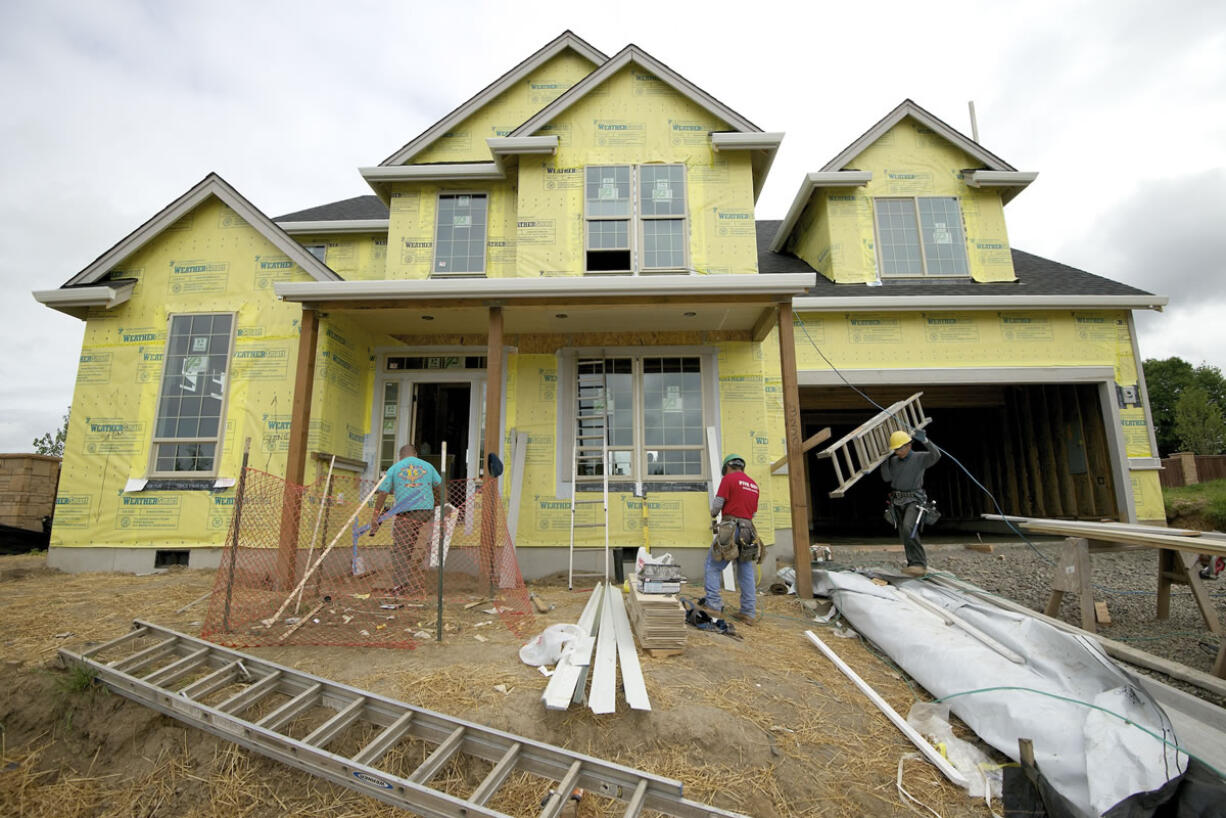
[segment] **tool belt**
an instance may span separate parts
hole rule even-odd
[[[912,491],[891,491],[888,498],[893,506],[904,506],[916,503],[924,504],[927,500],[927,496],[925,490],[920,489]]]
[[[936,523],[940,519],[941,515],[937,508],[935,501],[930,500],[923,489],[912,491],[890,491],[884,513],[887,523],[896,528],[901,525],[907,507],[911,505],[918,505],[922,507],[924,513],[920,516],[920,528]]]
[[[716,528],[713,548],[717,557],[721,560],[736,560],[740,562],[758,561],[762,548],[761,540],[751,519],[724,515]]]

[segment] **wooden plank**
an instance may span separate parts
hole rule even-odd
[[[1069,444],[1065,434],[1065,412],[1066,408],[1063,396],[1066,390],[1058,386],[1044,386],[1048,407],[1048,417],[1050,422],[1057,468],[1055,474],[1058,481],[1064,515],[1076,517],[1079,513],[1077,493],[1070,467]]]
[[[766,339],[777,324],[777,307],[773,305],[764,309],[752,328],[751,337],[754,342],[760,343]]]
[[[624,604],[621,589],[610,585],[606,597],[612,612],[612,618],[625,700],[632,709],[650,711],[651,707]]]
[[[1204,553],[1219,556],[1226,556],[1226,542],[1214,536],[1190,537],[1167,534],[1165,529],[1159,527],[1131,526],[1109,523],[1009,516],[1007,520],[1020,528],[1036,533],[1062,536],[1083,537],[1109,543],[1137,544],[1160,549],[1168,549],[1194,554]],[[1004,521],[1005,517],[985,513],[984,519]]]
[[[1096,622],[1101,625],[1108,625],[1112,624],[1110,613],[1106,601],[1096,601],[1094,604]]]
[[[808,579],[811,573],[811,554],[809,549],[808,510],[808,488],[804,482],[803,456],[800,451],[802,422],[801,418],[793,325],[794,318],[791,300],[780,303],[778,324],[786,450],[789,464],[788,475],[794,566],[797,580],[795,585],[798,598],[809,599],[813,597],[812,583]]]
[[[1047,505],[1042,470],[1038,457],[1039,444],[1036,432],[1030,420],[1033,416],[1029,391],[1025,386],[1018,391],[1019,411],[1016,415],[1022,447],[1021,456],[1024,462],[1030,487],[1032,503],[1039,517],[1049,517],[1050,513]]]
[[[1079,395],[1080,390],[1074,386],[1067,389],[1068,401],[1066,405],[1068,424],[1067,428],[1070,434],[1074,431],[1080,443],[1084,468],[1082,473],[1073,475],[1077,496],[1078,516],[1089,517],[1096,516],[1096,511],[1088,448],[1088,440]],[[1073,441],[1070,436],[1069,444],[1071,448]]]
[[[808,438],[801,445],[801,454],[806,453],[827,440],[831,437],[832,431],[830,427],[826,427]],[[770,470],[773,475],[787,463],[788,457],[786,454],[771,464]]]
[[[1030,420],[1036,425],[1036,437],[1039,443],[1039,458],[1042,465],[1045,500],[1052,516],[1073,516],[1074,510],[1065,511],[1058,475],[1061,470],[1055,455],[1055,443],[1045,387],[1039,385],[1033,389],[1033,412]]]
[[[511,473],[509,484],[507,522],[509,534],[512,542],[516,541],[518,524],[522,500],[522,492],[523,476],[525,468],[526,447],[528,440],[528,433],[518,430],[513,430],[512,436]]]
[[[1114,474],[1108,453],[1105,422],[1097,388],[1092,386],[1078,385],[1082,392],[1082,400],[1087,446],[1087,458],[1090,465],[1091,483],[1095,498],[1095,515],[1103,517],[1118,517],[1120,512],[1115,499]]]
[[[501,439],[503,362],[503,318],[502,307],[490,306],[488,310],[488,320],[484,451],[488,460],[489,455],[502,455],[502,445]],[[491,579],[497,575],[493,562],[495,558],[494,547],[501,508],[499,479],[490,474],[486,463],[482,463],[479,468],[482,478],[481,552],[486,563],[484,567]]]
[[[566,710],[569,706],[581,676],[585,677],[588,659],[581,665],[564,656],[556,667],[542,696],[546,708],[552,710]],[[604,584],[598,584],[590,595],[578,621],[578,625],[585,633],[592,634],[602,598],[601,590]]]
[[[592,680],[589,698],[589,707],[595,714],[606,714],[616,712],[616,695],[617,646],[612,619],[611,605],[608,601],[612,586],[604,586],[604,602],[601,606],[599,630],[597,637],[596,654],[591,670]]]
[[[286,484],[283,496],[277,569],[279,588],[292,588],[295,583],[300,520],[301,498],[295,487],[303,484],[308,443],[311,400],[313,391],[319,323],[318,312],[304,307],[302,311],[294,388],[285,476]]]
[[[804,635],[842,672],[852,681],[887,718],[891,721],[950,782],[964,789],[969,785],[967,779],[921,735],[898,714],[889,704],[833,651],[812,632],[807,630]]]

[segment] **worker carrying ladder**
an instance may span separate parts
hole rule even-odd
[[[831,460],[839,486],[828,493],[831,498],[842,498],[851,486],[881,465],[892,452],[889,441],[892,433],[902,431],[911,434],[931,423],[932,418],[925,416],[920,400],[923,393],[919,392],[893,404],[819,453],[817,457]]]

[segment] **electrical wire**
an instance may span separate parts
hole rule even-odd
[[[1055,567],[1057,563],[1037,547],[1006,515],[992,492],[978,480],[962,462],[946,449],[938,446],[930,441],[924,441],[926,445],[936,449],[958,466],[971,482],[985,494],[1008,527],[1042,560],[1050,566]],[[803,319],[798,313],[794,313],[794,324],[798,325],[809,343],[822,359],[839,378],[845,384],[881,412],[888,411],[860,389],[850,382],[825,354],[810,335]],[[1093,588],[1107,594],[1121,596],[1134,595],[1153,596],[1157,595],[1157,591],[1117,589],[1092,583]],[[1216,593],[1211,596],[1226,596],[1226,593]]]

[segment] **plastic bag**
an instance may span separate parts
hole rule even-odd
[[[666,553],[656,556],[648,552],[646,548],[640,546],[637,551],[635,565],[635,569],[636,573],[642,573],[642,567],[646,564],[654,563],[657,564],[675,564],[674,560],[670,553]]]
[[[949,720],[950,705],[928,702],[916,702],[907,715],[908,723],[943,752],[953,766],[963,773],[968,781],[968,794],[975,798],[983,798],[990,787],[991,796],[1000,799],[1003,785],[1003,777],[1000,767],[975,745],[954,736]]]
[[[582,628],[574,624],[557,624],[550,626],[532,640],[521,647],[518,657],[527,665],[536,667],[556,664],[568,647],[584,634]]]

